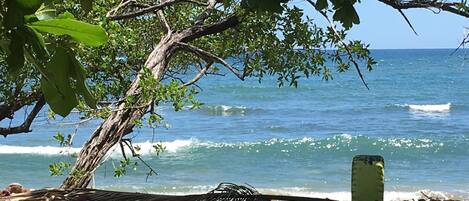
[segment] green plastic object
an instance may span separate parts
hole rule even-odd
[[[352,201],[383,201],[384,187],[384,160],[382,156],[376,155],[358,155],[353,158],[352,167],[351,189],[352,197]]]

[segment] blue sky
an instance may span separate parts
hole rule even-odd
[[[355,6],[360,17],[361,22],[358,26],[354,26],[349,34],[349,39],[358,39],[370,44],[370,47],[374,49],[404,49],[437,48],[456,48],[464,36],[464,33],[469,33],[464,27],[469,27],[469,19],[444,12],[437,14],[425,9],[412,9],[404,10],[404,12],[410,20],[419,35],[415,35],[409,27],[401,15],[393,8],[375,0],[361,0],[363,1]],[[292,1],[301,8],[310,7],[301,0]],[[314,19],[322,20],[319,15],[313,14]],[[315,12],[309,9],[304,12],[309,13]]]

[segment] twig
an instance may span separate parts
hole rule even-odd
[[[208,0],[207,2],[207,6],[205,10],[198,16],[195,24],[198,25],[199,25],[203,24],[206,19],[210,16],[210,14],[213,10],[217,2],[216,0]]]
[[[132,156],[137,158],[150,170],[147,174],[146,181],[148,181],[149,176],[153,173],[157,175],[159,174],[154,170],[152,166],[147,163],[146,161],[141,158],[140,154],[136,153],[132,144],[132,141],[129,139],[121,139],[121,143],[122,142],[131,150]]]
[[[107,12],[109,13],[105,16],[109,19],[112,20],[118,20],[132,18],[157,11],[177,3],[184,2],[192,3],[196,5],[200,5],[201,6],[206,4],[191,0],[168,0],[170,1],[165,1],[159,4],[155,5],[149,5],[145,8],[131,12],[118,15],[114,15],[114,13],[118,11],[118,9],[119,9],[131,3],[133,1],[124,2],[125,5],[119,5],[116,9],[110,10],[113,12]],[[142,4],[139,5],[142,6]]]
[[[402,9],[397,9],[398,11],[403,17],[407,23],[413,31],[415,35],[419,35],[418,34],[414,28],[410,21],[407,17],[403,12]]]
[[[205,75],[206,75],[206,71],[212,66],[213,62],[209,62],[211,63],[208,63],[205,67],[201,69],[199,73],[191,80],[190,81],[183,84],[182,86],[185,86],[183,87],[189,86],[195,83],[199,80]]]
[[[451,2],[447,2],[432,0],[413,0],[409,1],[391,0],[379,0],[379,1],[392,7],[396,9],[400,9],[421,8],[435,8],[439,9],[455,14],[468,18],[469,18],[469,11],[467,10],[458,9],[457,6],[460,3]]]
[[[340,35],[337,31],[335,27],[335,25],[329,18],[325,12],[323,11],[318,10],[319,13],[327,20],[330,25],[331,28],[335,35],[339,38],[339,42],[344,46],[344,48],[349,56],[349,58],[353,64],[361,80],[365,87],[369,90],[369,88],[359,67],[357,62],[353,59],[353,55],[347,44],[342,40]],[[315,8],[316,8],[316,4],[311,0],[306,0]]]
[[[31,92],[25,95],[26,96],[21,96],[17,95],[13,100],[2,102],[4,103],[0,105],[0,121],[4,119],[5,118],[13,119],[13,114],[17,111],[21,109],[24,105],[32,104],[33,102],[37,101],[42,97],[42,93],[35,91],[37,92]]]
[[[186,43],[178,42],[178,45],[183,49],[193,53],[199,56],[205,60],[209,63],[212,62],[216,62],[221,64],[227,68],[233,73],[241,80],[244,80],[244,74],[240,72],[240,71],[229,64],[223,59],[211,53],[192,45]]]
[[[90,118],[83,119],[78,122],[65,123],[61,123],[61,125],[77,125],[77,126],[81,124],[85,123],[93,119],[93,117],[88,117]]]
[[[463,39],[459,45],[450,55],[453,55],[455,53],[468,42],[469,36],[469,32]]]

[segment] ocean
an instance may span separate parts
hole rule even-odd
[[[120,178],[113,177],[113,165],[117,166],[120,160],[119,149],[109,157],[96,173],[93,185],[97,188],[152,193],[175,194],[206,193],[223,181],[252,186],[262,193],[323,197],[341,200],[350,200],[351,164],[354,155],[363,154],[382,155],[385,160],[385,200],[399,200],[419,197],[421,191],[440,196],[469,200],[469,65],[465,49],[454,54],[448,49],[429,50],[373,50],[372,54],[378,63],[373,71],[364,73],[371,90],[364,87],[353,69],[345,73],[334,73],[334,80],[324,81],[319,78],[301,79],[298,88],[286,87],[279,88],[274,78],[266,78],[260,83],[254,78],[243,82],[231,75],[206,77],[198,83],[201,89],[197,97],[204,104],[201,109],[174,112],[169,104],[156,108],[165,118],[165,125],[154,130],[147,127],[137,128],[129,137],[140,147],[143,158],[157,170],[158,174],[147,178],[148,169],[141,164],[134,170],[130,168],[125,176]],[[61,161],[73,161],[72,153],[76,153],[99,123],[96,119],[79,125],[73,123],[78,121],[76,113],[64,119],[49,120],[45,109],[33,124],[33,132],[0,139],[0,188],[14,182],[18,182],[29,188],[57,187],[65,176],[51,177],[48,168],[49,164]],[[73,148],[65,150],[52,138],[58,131],[67,134],[75,132]],[[152,150],[152,144],[160,142],[166,146],[166,151],[157,156]],[[0,125],[17,124],[24,118],[20,113],[13,122],[3,121]]]

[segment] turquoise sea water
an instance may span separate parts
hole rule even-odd
[[[128,170],[128,176],[117,179],[113,177],[112,162],[117,165],[120,158],[117,153],[111,155],[95,175],[95,186],[99,188],[132,191],[181,194],[207,192],[221,182],[248,183],[263,192],[334,198],[344,200],[350,200],[350,186],[351,158],[357,154],[381,154],[385,159],[385,200],[413,198],[422,190],[469,199],[469,64],[464,51],[451,55],[452,50],[374,50],[373,54],[378,63],[375,70],[364,74],[371,90],[366,90],[353,70],[343,74],[335,74],[334,80],[326,82],[316,78],[301,81],[298,88],[278,88],[274,79],[266,79],[260,85],[256,80],[240,81],[231,75],[205,78],[200,82],[201,92],[198,97],[205,104],[200,110],[175,112],[167,105],[157,109],[165,117],[171,128],[156,128],[154,143],[162,141],[168,150],[159,156],[149,152],[152,144],[153,132],[147,128],[136,129],[130,136],[142,149],[143,156],[160,174],[146,179],[147,169],[141,164],[136,171]],[[64,177],[49,177],[48,164],[62,160],[75,160],[65,155],[52,137],[56,132],[71,133],[77,128],[73,149],[67,151],[76,153],[99,122],[89,121],[77,127],[66,123],[77,121],[75,117],[50,122],[43,111],[33,126],[34,132],[0,139],[0,187],[15,181],[32,188],[57,186]],[[2,127],[11,123],[3,121]]]

